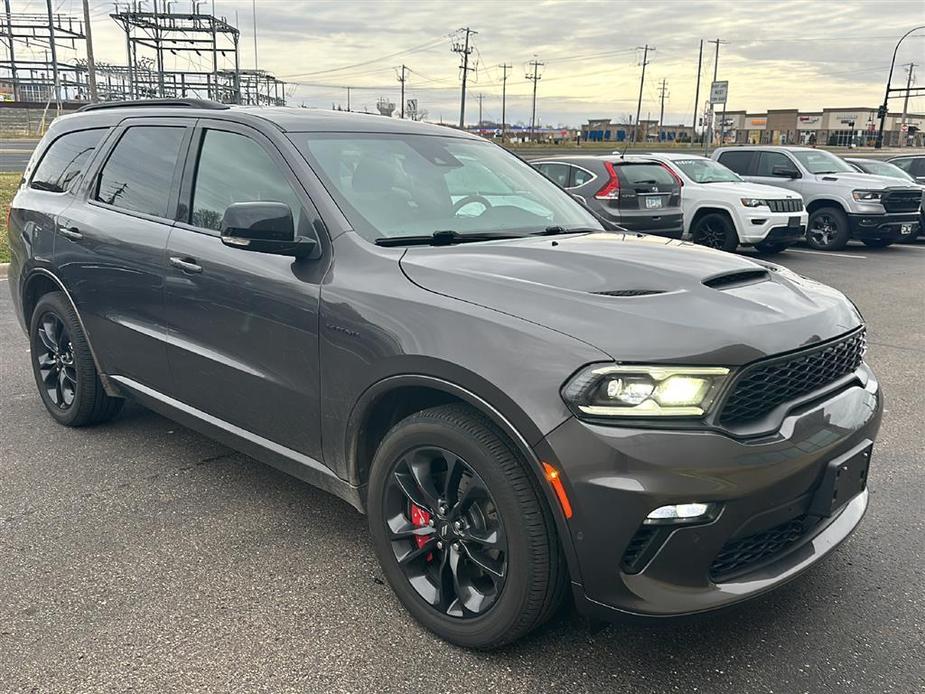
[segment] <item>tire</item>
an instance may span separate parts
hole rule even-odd
[[[862,242],[867,246],[873,248],[884,248],[891,245],[895,242],[890,239],[863,239]]]
[[[717,213],[708,213],[696,221],[691,231],[691,238],[694,243],[730,253],[738,247],[738,236],[733,224],[725,214]]]
[[[399,422],[386,434],[373,459],[368,492],[368,517],[374,548],[386,578],[403,606],[424,626],[450,643],[469,648],[492,649],[510,644],[547,620],[562,602],[567,582],[567,574],[552,516],[536,480],[508,438],[480,413],[462,404],[448,404],[418,412]],[[431,479],[428,489],[463,488],[463,484],[446,484],[446,477],[468,481],[467,491],[430,494],[436,506],[426,522],[419,512],[426,507],[417,479]],[[497,550],[470,539],[479,535],[495,537]],[[463,518],[463,530],[449,530],[455,518]],[[454,475],[442,474],[455,459]],[[480,522],[480,518],[490,518],[492,531]],[[413,538],[406,535],[412,526],[420,534]],[[422,501],[415,512],[412,496]],[[479,570],[489,564],[495,573]],[[395,539],[394,530],[403,532],[401,539]],[[434,498],[444,495],[443,505]]]
[[[841,209],[836,207],[823,207],[812,212],[809,216],[806,235],[807,244],[813,249],[825,251],[836,251],[845,248],[850,238],[850,232],[847,217]]]
[[[67,297],[61,291],[42,295],[33,312],[29,331],[31,360],[35,381],[44,405],[54,419],[65,426],[80,427],[108,421],[118,413],[125,401],[107,395],[102,386],[86,339],[75,311]]]
[[[762,255],[775,255],[787,249],[790,244],[785,244],[766,242],[758,242],[754,247],[757,252]]]

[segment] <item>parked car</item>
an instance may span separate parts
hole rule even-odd
[[[683,231],[683,215],[681,207],[681,184],[677,176],[660,163],[649,157],[612,155],[614,156],[577,156],[546,158],[530,164],[581,201],[597,216],[624,229],[674,238],[681,238]]]
[[[856,169],[861,172],[876,175],[894,178],[904,182],[917,185],[925,191],[925,176],[921,181],[917,181],[912,175],[902,168],[890,162],[870,158],[850,157],[843,158]],[[918,235],[925,234],[925,204],[920,209],[920,219]],[[910,242],[914,240],[915,235],[911,235],[906,240]]]
[[[858,173],[849,164],[827,151],[803,147],[769,146],[719,147],[711,156],[749,181],[782,187],[802,194],[809,215],[807,241],[814,249],[832,251],[844,248],[850,239],[857,239],[871,247],[884,247],[918,233],[922,192],[918,187],[903,184],[895,179]]]
[[[900,168],[908,173],[920,184],[925,184],[925,155],[919,154],[912,154],[908,155],[902,155],[891,158],[886,161]]]
[[[430,630],[461,646],[491,648],[513,641],[549,618],[567,593],[588,616],[687,614],[730,605],[784,584],[829,553],[857,527],[868,505],[866,475],[883,408],[877,379],[864,361],[865,324],[854,305],[841,293],[775,265],[650,235],[606,233],[587,209],[514,155],[474,135],[417,122],[307,109],[234,107],[192,100],[98,104],[56,119],[35,152],[11,205],[9,283],[16,314],[28,336],[38,394],[52,419],[72,428],[104,422],[129,398],[340,497],[365,513],[383,575],[409,612]]]
[[[696,243],[726,251],[734,251],[739,245],[752,246],[761,253],[770,254],[779,252],[804,239],[808,217],[799,193],[783,190],[777,187],[748,183],[730,169],[706,157],[681,152],[647,154],[667,167],[683,182],[681,200],[684,219],[684,236]]]

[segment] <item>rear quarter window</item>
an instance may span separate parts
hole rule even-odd
[[[80,180],[88,162],[99,143],[107,132],[107,128],[99,128],[66,133],[54,140],[44,153],[30,181],[30,187],[34,189],[60,193],[72,190]]]

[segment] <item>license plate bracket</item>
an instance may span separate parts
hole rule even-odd
[[[872,445],[868,444],[861,449],[830,461],[826,466],[822,480],[811,502],[809,511],[811,515],[832,516],[849,501],[866,488]]]

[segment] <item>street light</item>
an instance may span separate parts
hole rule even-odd
[[[888,102],[893,72],[897,53],[900,45],[904,39],[914,32],[921,29],[925,29],[925,24],[914,28],[906,32],[898,41],[894,49],[888,79],[886,84],[886,88],[884,100],[880,110],[880,120],[879,129],[875,145],[875,149],[882,149],[883,134],[888,107]]]

